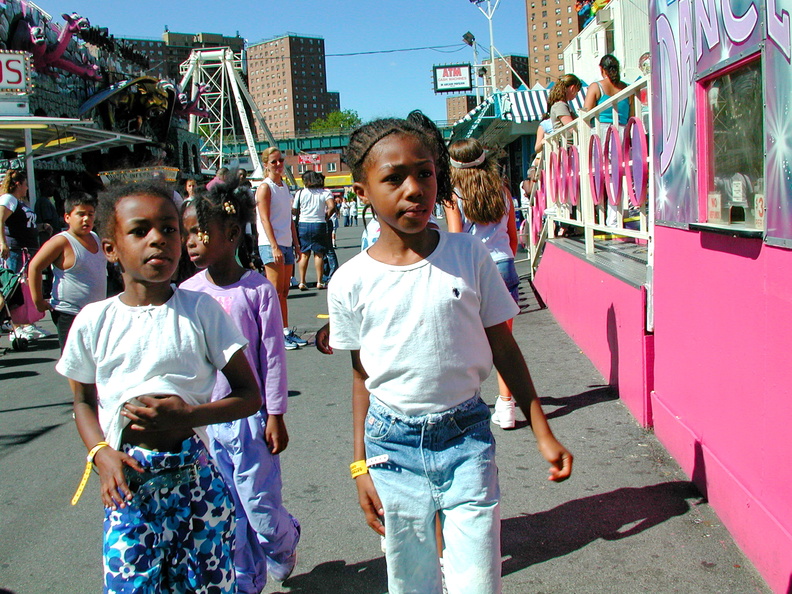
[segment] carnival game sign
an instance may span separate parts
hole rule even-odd
[[[471,91],[472,87],[472,70],[470,64],[453,64],[451,65],[434,66],[433,71],[434,89],[435,93]]]
[[[701,132],[708,126],[703,114],[711,97],[705,91],[707,82],[729,73],[744,64],[759,64],[765,101],[762,125],[764,142],[757,152],[764,152],[764,179],[754,180],[757,199],[762,204],[755,204],[756,216],[765,219],[768,239],[775,237],[792,246],[792,141],[792,61],[792,0],[650,0],[653,110],[653,163],[656,173],[657,220],[675,223],[693,223],[711,210],[708,201],[713,188],[701,187],[700,169],[713,162],[714,156],[707,149]]]
[[[25,52],[10,51],[0,50],[0,93],[26,94],[31,92],[30,65],[30,55]]]

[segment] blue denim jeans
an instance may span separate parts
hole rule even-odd
[[[499,492],[494,439],[490,430],[490,410],[478,395],[445,412],[418,416],[400,415],[372,397],[365,425],[366,457],[388,455],[387,461],[370,467],[369,471],[383,505],[386,536],[386,554],[389,593],[442,593],[441,577],[435,533],[435,516],[440,513],[444,544],[444,561],[446,584],[449,593],[492,594],[500,592],[500,519]]]
[[[507,259],[496,263],[498,270],[515,302],[519,302],[519,294],[518,290],[520,281],[515,266],[514,259]]]

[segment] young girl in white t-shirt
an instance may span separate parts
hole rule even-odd
[[[56,370],[67,377],[74,395],[74,414],[80,436],[89,451],[86,472],[73,502],[79,498],[94,462],[101,482],[101,498],[105,507],[104,536],[105,592],[135,591],[236,592],[233,562],[234,508],[229,492],[207,453],[206,425],[231,421],[254,414],[262,404],[259,390],[243,350],[248,343],[221,306],[210,296],[176,288],[170,282],[181,255],[180,218],[169,189],[141,183],[112,190],[100,196],[99,217],[103,251],[110,262],[119,264],[124,280],[124,291],[116,297],[89,304],[76,316]],[[211,401],[217,370],[227,378],[231,391],[221,400]]]
[[[329,288],[328,300],[332,330],[330,346],[352,352],[353,389],[354,461],[350,467],[369,526],[386,538],[389,591],[439,593],[442,589],[435,530],[436,515],[441,516],[446,584],[450,594],[500,592],[500,521],[499,492],[488,406],[479,397],[480,386],[495,363],[530,422],[541,453],[551,464],[549,480],[560,481],[570,477],[573,456],[555,439],[540,406],[528,369],[506,323],[518,311],[482,242],[461,234],[447,234],[427,227],[437,199],[448,200],[451,190],[447,149],[437,128],[421,112],[413,112],[406,120],[386,119],[369,123],[352,133],[345,157],[353,175],[355,193],[375,209],[382,228],[379,240],[339,269]]]

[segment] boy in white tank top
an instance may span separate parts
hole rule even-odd
[[[58,332],[59,343],[62,350],[74,318],[85,305],[107,298],[107,263],[99,238],[93,231],[96,202],[90,195],[81,193],[70,196],[65,202],[65,220],[69,229],[54,236],[44,244],[31,261],[29,267],[29,286],[32,298],[40,312],[50,311]],[[47,301],[42,290],[42,273],[51,264],[53,268],[54,278],[51,300]]]

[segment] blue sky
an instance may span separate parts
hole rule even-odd
[[[486,58],[489,47],[488,19],[468,0],[285,0],[280,2],[245,0],[228,1],[186,0],[36,0],[37,5],[61,22],[61,13],[77,12],[89,19],[94,26],[107,27],[114,36],[161,38],[166,25],[173,32],[208,32],[234,35],[238,33],[252,43],[287,33],[321,36],[326,40],[328,90],[341,92],[341,109],[354,109],[364,120],[385,116],[403,116],[413,109],[421,109],[434,120],[446,120],[445,96],[433,94],[431,68],[435,64],[473,62],[472,50],[460,40],[465,31],[471,31],[481,45],[480,59]],[[494,45],[501,54],[527,55],[525,0],[502,0],[493,19]],[[409,48],[457,45],[442,51],[418,51],[336,57],[331,55]]]

